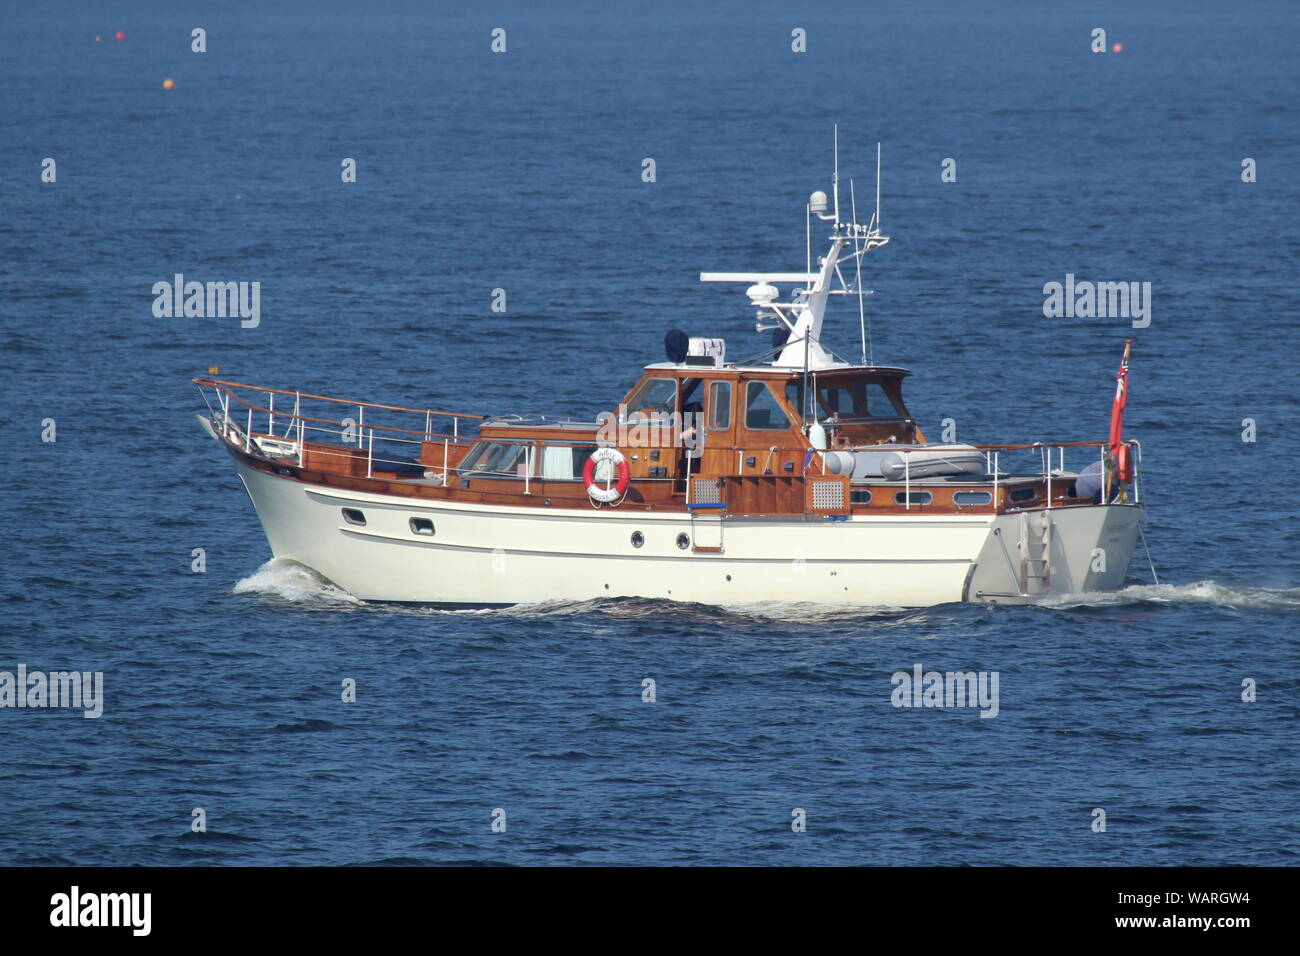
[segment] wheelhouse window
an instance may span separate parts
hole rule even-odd
[[[653,378],[646,381],[627,401],[625,411],[628,420],[667,420],[677,408],[677,380],[673,378]]]
[[[819,383],[816,391],[819,419],[826,421],[852,422],[879,419],[904,419],[907,415],[878,381],[866,379],[830,384]],[[788,401],[796,408],[803,409],[805,394],[803,381],[792,381],[787,384],[786,392]]]
[[[480,441],[467,454],[457,470],[460,475],[467,477],[523,478],[530,462],[530,444]]]
[[[732,388],[730,382],[722,381],[717,381],[711,384],[710,399],[710,411],[708,419],[708,428],[718,430],[725,430],[730,428]]]
[[[668,421],[676,411],[702,411],[701,401],[704,395],[701,378],[681,379],[680,407],[678,400],[678,379],[669,377],[648,379],[625,403],[626,420]]]
[[[777,399],[775,394],[763,381],[752,381],[747,384],[746,393],[746,402],[745,425],[749,430],[787,430],[791,425],[788,415]]]

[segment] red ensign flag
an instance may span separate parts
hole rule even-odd
[[[1128,366],[1131,347],[1131,340],[1126,340],[1125,348],[1122,361],[1117,376],[1117,385],[1112,407],[1109,438],[1110,450],[1113,459],[1118,459],[1122,445],[1123,415],[1127,400],[1128,390]]]

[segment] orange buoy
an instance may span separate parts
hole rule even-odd
[[[1112,52],[1118,53],[1123,51],[1123,44],[1118,42],[1112,45]]]
[[[214,365],[209,367],[207,372],[211,375],[215,375],[219,373],[219,367]]]
[[[165,78],[162,84],[164,90],[172,90],[175,85],[174,80],[170,78]]]
[[[119,41],[123,41],[125,39],[125,35],[124,31],[119,30],[114,34],[115,40]]]

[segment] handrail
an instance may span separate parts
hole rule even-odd
[[[1038,448],[1054,448],[1106,446],[1110,444],[1109,440],[1098,440],[1096,441],[1055,442],[1041,442],[1010,444],[973,444],[969,446],[980,451],[1023,450]]]
[[[1064,449],[1068,447],[1089,447],[1101,449],[1100,462],[1103,474],[1107,474],[1108,452],[1112,442],[1108,440],[1070,442],[1038,442],[1025,444],[973,445],[978,450],[985,451],[988,462],[986,469],[992,474],[995,498],[1002,473],[999,458],[1001,452],[1008,450],[1039,450],[1043,453],[1040,461],[1042,478],[1046,480],[1046,504],[1049,511],[1052,506],[1053,476],[1067,473],[1064,466]],[[1141,502],[1139,478],[1141,467],[1141,446],[1138,439],[1121,439],[1121,444],[1136,449],[1137,454],[1132,464],[1132,499],[1135,504]],[[1052,468],[1052,449],[1058,449],[1060,453],[1056,473]],[[1013,473],[1008,473],[1008,477],[1013,477]]]
[[[344,422],[298,414],[281,412],[280,417],[300,421],[357,428],[359,434],[376,430],[404,434],[429,436],[428,441],[434,436],[440,439],[447,438],[459,442],[471,442],[476,439],[462,436],[450,436],[440,432],[406,429],[393,426],[372,425],[359,422]],[[233,392],[229,392],[230,397],[239,404],[255,412],[271,414],[271,409],[247,401]]]
[[[427,428],[422,430],[380,425],[371,425],[359,420],[354,422],[340,421],[301,414],[300,398],[317,399],[345,405],[356,404],[360,413],[366,407],[426,415],[426,426],[431,415],[478,420],[483,420],[485,416],[442,412],[367,403],[352,403],[339,399],[228,382],[207,378],[197,378],[192,380],[198,387],[210,387],[228,399],[223,404],[223,414],[229,416],[229,398],[253,412],[270,416],[278,415],[285,420],[357,428],[359,436],[367,430],[377,430],[389,433],[422,436],[424,440],[447,438],[458,443],[471,442],[475,439],[455,434],[450,435]],[[236,387],[272,394],[295,395],[295,411],[289,412],[260,405],[245,398],[237,392]]]
[[[299,397],[327,401],[351,406],[368,407],[394,411],[412,412],[457,418],[484,420],[487,416],[464,413],[452,413],[420,408],[413,408],[342,399],[326,396],[234,382],[204,377],[191,379],[193,383],[200,386],[207,385],[212,387],[241,388],[277,394],[292,395]]]

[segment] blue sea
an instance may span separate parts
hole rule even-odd
[[[556,3],[8,3],[0,32],[0,458],[6,502],[0,574],[0,669],[103,672],[103,711],[0,709],[0,864],[1294,865],[1299,862],[1300,538],[1297,533],[1297,266],[1300,261],[1300,9],[1293,3]],[[1124,590],[1027,607],[852,608],[775,604],[715,607],[623,599],[468,612],[366,605],[299,566],[274,561],[229,460],[197,427],[196,374],[395,404],[469,412],[592,415],[618,401],[673,328],[726,337],[733,357],[767,347],[738,288],[698,283],[700,270],[802,270],[804,201],[830,186],[833,126],[860,206],[873,202],[876,142],[882,148],[881,225],[893,241],[870,255],[864,275],[874,361],[909,367],[908,405],[933,438],[951,417],[961,441],[996,442],[1104,439],[1122,343],[1134,338],[1126,433],[1141,440],[1151,568],[1140,549]],[[188,280],[261,282],[260,325],[219,318],[155,318],[151,287],[182,272]],[[893,672],[923,669],[998,672],[1001,712],[892,707]],[[1118,318],[1045,318],[1043,285],[1066,278],[1152,283],[1150,326]],[[858,352],[856,305],[834,302],[824,335],[843,354]]]

